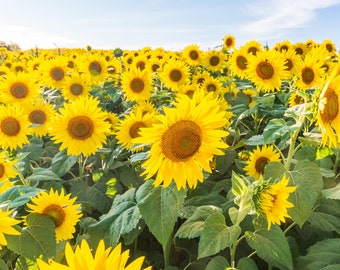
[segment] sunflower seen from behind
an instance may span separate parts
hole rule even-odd
[[[244,168],[246,175],[250,176],[257,180],[264,174],[264,170],[266,165],[272,162],[281,162],[280,154],[275,150],[273,145],[265,145],[261,147],[259,147],[259,146],[249,154],[249,158],[246,162],[246,166]]]
[[[14,219],[16,218],[11,217],[11,211],[5,211],[0,208],[0,251],[2,248],[2,246],[6,246],[7,245],[7,241],[5,237],[5,235],[20,235],[20,232],[18,231],[14,228],[13,227],[22,222],[19,220]]]
[[[159,123],[154,124],[148,128],[141,128],[140,136],[134,140],[134,143],[141,144],[150,144],[150,150],[148,154],[148,159],[142,165],[146,170],[141,174],[146,176],[146,180],[155,176],[154,186],[158,186],[162,184],[166,187],[174,180],[178,189],[189,187],[190,188],[195,188],[198,182],[203,182],[203,171],[211,172],[210,162],[215,155],[223,155],[223,149],[228,147],[222,139],[229,134],[224,129],[229,122],[225,117],[225,112],[220,110],[217,98],[212,98],[212,92],[203,98],[200,103],[196,103],[196,98],[191,99],[185,95],[181,95],[173,108],[164,107],[164,114],[157,116]]]
[[[50,134],[55,143],[60,145],[60,150],[67,149],[67,155],[73,155],[77,156],[82,154],[86,157],[96,153],[99,147],[100,149],[106,141],[106,135],[110,133],[111,126],[106,120],[107,116],[106,112],[101,109],[99,105],[99,100],[96,99],[90,96],[82,96],[70,103],[65,103],[63,108],[60,108],[58,113],[53,117],[53,124],[51,125]]]
[[[68,241],[66,244],[65,249],[65,254],[67,265],[51,260],[47,263],[40,259],[37,259],[37,263],[39,267],[39,270],[142,270],[144,259],[144,255],[128,263],[129,255],[130,251],[128,250],[123,251],[120,242],[113,250],[111,247],[105,248],[104,240],[100,240],[94,253],[85,239],[83,239],[80,244],[73,249]],[[143,269],[146,270],[151,270],[151,266]]]
[[[26,204],[28,208],[28,212],[33,213],[37,213],[46,215],[51,218],[55,226],[56,241],[57,243],[64,240],[72,239],[74,234],[76,230],[75,226],[79,221],[82,215],[80,208],[80,204],[75,204],[76,197],[71,198],[71,193],[65,194],[63,189],[59,192],[52,189],[48,192],[43,190],[35,196],[31,198],[31,203]]]

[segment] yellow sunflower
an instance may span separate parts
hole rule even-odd
[[[280,181],[274,184],[265,185],[259,189],[259,190],[255,195],[255,202],[258,212],[266,218],[268,223],[268,229],[269,231],[272,224],[280,224],[285,222],[285,219],[291,217],[288,213],[287,209],[295,206],[289,201],[289,195],[296,190],[297,186],[287,186],[289,182],[285,175],[284,175]]]
[[[307,53],[310,47],[307,47],[305,43],[301,42],[296,42],[298,43],[294,43],[293,45],[294,51],[295,49],[296,54],[300,55],[302,57]]]
[[[223,44],[224,48],[228,50],[233,49],[234,49],[236,45],[236,41],[234,36],[230,35],[226,35],[223,40]]]
[[[110,247],[106,249],[105,245],[103,240],[100,241],[94,254],[92,252],[86,240],[84,238],[80,244],[75,247],[74,251],[68,241],[65,247],[65,253],[66,261],[68,265],[61,264],[52,260],[50,260],[48,264],[40,259],[36,259],[40,270],[92,270],[96,269],[105,270],[141,270],[144,260],[144,256],[139,257],[127,265],[128,260],[130,251],[128,250],[122,251],[122,247],[120,243],[113,249]],[[148,267],[143,270],[151,270],[151,267]]]
[[[25,144],[29,143],[28,136],[29,132],[28,128],[30,124],[27,117],[24,113],[24,111],[21,107],[13,105],[0,105],[0,147],[4,149],[8,148],[12,150],[16,149],[17,147],[21,147]]]
[[[11,212],[12,211],[3,211],[0,207],[0,251],[2,248],[2,246],[6,246],[7,245],[7,241],[5,237],[5,235],[20,235],[20,232],[19,232],[15,229],[12,227],[20,223],[22,221],[14,219],[10,216]]]
[[[272,162],[281,162],[280,154],[274,149],[273,145],[264,145],[261,149],[258,145],[255,150],[250,153],[249,160],[245,163],[247,164],[244,168],[245,172],[246,170],[246,175],[250,176],[257,180],[263,175],[264,171],[266,165]]]
[[[296,92],[291,92],[288,99],[288,106],[291,107],[305,103],[305,99],[301,95]]]
[[[330,57],[331,56],[335,56],[335,55],[337,51],[336,46],[333,42],[333,41],[329,39],[325,39],[324,41],[323,39],[322,46],[324,46],[325,47]]]
[[[248,63],[249,55],[245,49],[241,49],[237,50],[234,50],[230,56],[228,60],[229,67],[233,74],[241,79],[243,79],[247,77],[247,72],[246,74]]]
[[[1,152],[0,153],[0,183],[4,182],[8,180],[16,177],[19,173],[14,169],[14,165],[17,163],[17,159],[11,160],[9,159],[8,154],[7,152],[3,151]]]
[[[78,66],[79,64],[79,71],[90,77],[92,83],[99,83],[103,82],[105,78],[108,74],[107,62],[105,60],[104,56],[102,56],[96,53],[91,53],[83,57],[83,59],[79,61]]]
[[[288,78],[288,73],[285,69],[285,60],[282,55],[278,52],[274,50],[264,50],[257,53],[256,56],[249,57],[247,75],[248,73],[249,78],[254,84],[258,86],[261,91],[265,92],[269,92],[274,91],[280,89],[282,80]]]
[[[148,113],[153,115],[157,114],[157,110],[151,101],[147,100],[149,101],[142,100],[144,101],[140,101],[132,107],[132,112],[136,113],[139,109],[141,111],[142,115],[144,115]]]
[[[130,70],[126,71],[122,74],[122,82],[121,80],[122,87],[122,91],[125,95],[127,100],[131,101],[148,100],[151,96],[152,90],[153,92],[152,81],[151,72],[147,69],[142,70],[138,68],[131,68]]]
[[[182,57],[184,61],[188,63],[190,65],[197,65],[201,63],[203,53],[200,49],[198,45],[194,44],[193,44],[185,47],[182,53]]]
[[[297,54],[296,53],[294,49],[290,48],[286,50],[283,50],[281,53],[285,60],[285,69],[288,73],[288,78],[286,79],[290,79],[294,77],[297,73],[297,62],[298,64],[301,59],[301,56]]]
[[[317,123],[321,131],[322,137],[322,143],[330,146],[331,147],[336,147],[338,146],[340,131],[340,75],[338,75],[330,81],[324,88],[319,97],[318,106],[317,119]]]
[[[282,40],[284,41],[278,42],[274,45],[274,49],[277,50],[282,53],[285,51],[289,51],[287,50],[292,49],[293,43],[292,45],[291,41],[287,40]]]
[[[250,40],[252,41],[248,41],[240,47],[240,50],[244,50],[246,53],[256,56],[258,52],[262,51],[262,45],[259,41],[255,40]]]
[[[106,112],[106,116],[105,121],[109,123],[110,125],[110,133],[109,131],[108,135],[112,135],[115,134],[116,129],[119,122],[119,118],[115,113],[111,112]]]
[[[191,81],[192,85],[201,86],[204,82],[206,80],[212,78],[211,74],[207,71],[206,70],[202,70],[192,75],[192,77]]]
[[[133,139],[140,137],[140,129],[146,127],[151,127],[154,122],[155,124],[154,114],[148,114],[150,113],[143,114],[141,109],[136,109],[130,112],[124,119],[120,120],[117,126],[116,137],[119,143],[128,150],[133,146]]]
[[[211,92],[215,94],[213,95],[218,95],[221,93],[222,89],[222,84],[221,82],[218,78],[210,77],[205,80],[204,81],[200,87],[200,89],[204,90],[206,93]]]
[[[64,83],[68,73],[68,69],[67,62],[63,56],[59,56],[46,61],[42,62],[39,66],[38,68],[41,73],[40,80],[44,87],[45,86],[54,89],[59,89],[62,87]]]
[[[226,55],[220,51],[216,50],[210,50],[204,53],[202,64],[210,70],[213,71],[218,71],[222,69],[222,67],[226,65]]]
[[[56,112],[53,105],[44,101],[43,99],[36,99],[30,104],[24,105],[25,116],[26,114],[30,123],[29,130],[29,134],[33,134],[39,138],[41,138],[49,133],[48,132],[48,131],[52,125],[52,119]]]
[[[64,194],[64,189],[59,193],[51,189],[48,193],[43,190],[38,194],[34,197],[31,198],[31,203],[26,204],[29,209],[28,212],[33,213],[38,213],[46,215],[50,217],[54,223],[55,227],[56,239],[57,243],[61,241],[73,238],[73,234],[76,231],[75,226],[79,221],[82,214],[80,209],[80,204],[74,204],[76,200],[76,197],[70,198],[71,194]]]
[[[98,148],[102,147],[106,140],[106,136],[110,131],[110,125],[106,120],[107,115],[99,106],[99,101],[93,97],[81,96],[78,99],[70,103],[65,104],[64,108],[60,108],[60,114],[56,114],[53,120],[53,124],[51,127],[50,134],[56,143],[61,143],[60,150],[67,149],[67,155],[78,155],[82,154],[85,156],[89,156],[96,153]]]
[[[84,74],[79,74],[77,71],[70,76],[67,77],[63,86],[61,90],[61,92],[63,96],[66,100],[74,101],[76,99],[80,96],[88,96],[91,89],[90,78]]]
[[[2,97],[4,102],[10,104],[14,103],[20,105],[20,106],[26,103],[30,103],[34,99],[38,98],[39,94],[38,85],[34,81],[31,74],[20,72],[16,74],[11,73],[6,76],[6,80],[0,85],[0,89]]]
[[[249,88],[245,89],[243,89],[242,92],[247,96],[249,100],[249,105],[248,103],[249,108],[255,105],[256,103],[256,102],[253,98],[257,96],[258,92],[253,89]]]
[[[190,75],[189,67],[184,61],[176,60],[170,60],[164,65],[163,69],[160,74],[160,77],[165,86],[170,89],[174,91],[179,91],[180,87],[188,83],[189,81],[189,73]]]
[[[6,180],[1,182],[0,183],[0,194],[4,193],[5,192],[9,189],[14,186],[12,182],[10,180]]]
[[[203,182],[203,176],[202,169],[211,173],[210,162],[215,155],[224,155],[221,149],[228,148],[222,139],[229,134],[222,129],[229,123],[225,116],[225,112],[220,110],[217,99],[212,97],[212,92],[203,98],[200,103],[196,104],[196,98],[191,99],[185,95],[179,96],[174,108],[164,108],[164,114],[156,118],[160,121],[149,128],[141,128],[140,136],[134,140],[134,143],[143,144],[151,144],[151,148],[148,156],[148,160],[143,163],[145,170],[141,175],[146,175],[146,179],[149,179],[157,173],[154,185],[158,186],[163,183],[166,188],[173,180],[176,184],[178,189],[186,188],[187,184],[191,188],[195,188],[198,181]]]

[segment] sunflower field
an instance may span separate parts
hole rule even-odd
[[[340,68],[336,46],[329,40],[318,43],[313,40],[295,43],[284,40],[270,47],[252,39],[237,47],[234,35],[226,35],[219,46],[204,50],[194,43],[178,51],[147,47],[138,50],[78,48],[13,50],[3,47],[0,52],[0,270],[79,270],[110,269],[221,270],[231,269],[248,270],[277,269],[329,270],[340,269],[340,147]]]

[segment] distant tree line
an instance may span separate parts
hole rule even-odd
[[[17,44],[12,42],[8,43],[4,42],[5,41],[0,41],[0,48],[6,47],[5,48],[8,50],[13,51],[17,51],[21,50],[20,46]]]

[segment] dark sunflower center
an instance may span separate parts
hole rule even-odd
[[[255,168],[256,170],[259,174],[263,174],[264,173],[264,169],[267,164],[268,164],[270,160],[268,158],[264,157],[261,157],[257,159],[255,164]]]
[[[142,79],[138,78],[135,78],[131,80],[130,84],[130,88],[133,92],[138,93],[142,92],[144,89],[144,81]]]
[[[210,56],[209,62],[211,66],[217,66],[220,62],[220,58],[217,56],[212,56],[211,58]]]
[[[170,80],[174,82],[178,82],[180,81],[182,77],[182,73],[181,70],[177,69],[173,69],[172,71],[171,69],[169,76]]]
[[[335,119],[338,115],[339,111],[339,103],[338,96],[334,90],[330,88],[328,88],[324,96],[326,99],[326,103],[324,106],[324,108],[320,115],[323,121],[323,122],[328,123]]]
[[[0,178],[2,178],[4,176],[5,172],[5,168],[3,164],[0,164]]]
[[[70,87],[70,91],[73,95],[77,96],[82,94],[84,90],[83,86],[81,84],[77,83],[73,83]]]
[[[301,96],[297,95],[296,95],[294,99],[294,103],[296,104],[300,104],[304,103],[304,100]]]
[[[32,111],[29,115],[29,119],[31,123],[38,124],[43,124],[46,120],[47,117],[46,116],[45,112],[41,110],[36,110]]]
[[[304,83],[308,85],[312,83],[314,79],[315,75],[313,69],[309,67],[306,67],[302,69],[302,79]]]
[[[247,52],[253,54],[251,55],[256,55],[258,51],[258,48],[254,47],[249,47]]]
[[[15,83],[11,86],[10,91],[11,95],[16,98],[20,99],[21,98],[25,98],[27,96],[28,92],[28,88],[26,84],[19,82],[17,83]]]
[[[272,65],[268,62],[267,61],[263,61],[258,64],[256,68],[256,72],[259,77],[264,80],[267,80],[272,78],[274,74],[274,69]]]
[[[301,55],[303,55],[303,49],[299,47],[295,48],[295,50],[296,54]]]
[[[89,70],[91,74],[95,76],[101,74],[102,70],[102,68],[101,64],[97,61],[92,61],[89,65]]]
[[[225,42],[226,47],[228,47],[232,46],[233,42],[233,39],[231,38],[227,38]]]
[[[140,70],[144,70],[145,68],[145,62],[141,61],[140,61],[136,63],[136,67],[140,69]]]
[[[139,135],[140,128],[146,127],[146,124],[144,122],[140,121],[135,121],[137,122],[133,123],[129,130],[129,134],[131,138],[135,138],[140,137],[140,133]]]
[[[288,51],[289,47],[286,45],[282,45],[280,49],[280,52],[287,51]]]
[[[9,116],[4,119],[3,120],[1,123],[1,130],[5,135],[10,136],[16,136],[20,131],[20,124],[18,120],[13,117]]]
[[[68,62],[67,67],[70,68],[74,68],[75,66],[74,62],[71,60],[69,61]]]
[[[64,210],[60,205],[52,204],[48,206],[43,210],[43,214],[48,215],[53,221],[55,225],[55,227],[60,227],[58,226],[62,225],[65,220],[65,214]]]
[[[116,68],[113,66],[108,66],[108,69],[107,70],[109,74],[113,74],[116,73]]]
[[[182,120],[169,127],[169,129],[165,131],[161,139],[161,148],[164,155],[171,160],[175,162],[182,162],[186,161],[192,157],[199,149],[201,145],[202,139],[202,134],[201,129],[195,122],[188,120]]]
[[[330,44],[326,44],[326,46],[325,46],[328,51],[328,52],[332,52],[333,50],[333,46]]]
[[[89,117],[85,116],[76,116],[69,121],[68,126],[68,132],[71,137],[75,139],[81,140],[85,140],[90,137],[91,137],[94,131],[94,126],[93,122]]]
[[[25,69],[21,66],[16,66],[15,69],[16,72],[21,72]]]
[[[293,68],[293,64],[292,60],[291,60],[287,58],[286,61],[287,62],[283,65],[286,67],[285,70],[289,71]]]
[[[236,64],[239,69],[244,70],[247,68],[247,59],[243,56],[237,56],[236,60]]]
[[[152,67],[151,68],[153,72],[156,72],[160,67],[160,65],[158,64],[152,64]]]
[[[199,57],[199,55],[197,51],[195,50],[191,50],[189,53],[189,55],[190,59],[195,60],[197,60]]]
[[[207,87],[208,92],[215,92],[217,88],[216,85],[212,84],[208,84]]]
[[[55,67],[50,70],[50,76],[53,80],[57,81],[61,81],[64,78],[65,74],[63,69],[59,67]]]

